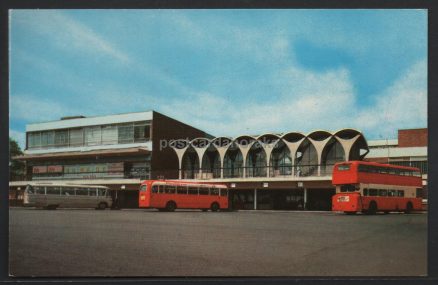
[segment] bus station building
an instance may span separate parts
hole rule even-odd
[[[108,186],[118,198],[120,207],[133,208],[138,207],[138,191],[141,181],[147,179],[174,179],[227,184],[230,190],[229,203],[233,209],[316,210],[331,210],[331,196],[336,192],[330,181],[333,165],[337,162],[351,160],[379,160],[385,157],[378,141],[367,141],[360,131],[352,129],[343,129],[335,131],[316,130],[306,134],[300,132],[272,133],[257,135],[243,135],[232,138],[215,136],[154,111],[93,117],[76,116],[50,122],[30,124],[26,126],[26,145],[23,156],[15,157],[26,163],[26,181],[10,181],[10,200],[17,200],[28,181],[57,181]],[[391,155],[409,147],[408,154],[416,154],[415,150],[418,146],[406,146],[407,142],[414,145],[416,141],[408,138],[412,134],[400,129],[398,143],[390,146],[400,149],[390,151]],[[397,157],[393,155],[385,162],[394,163],[407,163],[404,157]],[[425,160],[411,155],[409,163]],[[420,153],[427,152],[427,129],[425,142]],[[390,139],[386,145],[395,144]]]

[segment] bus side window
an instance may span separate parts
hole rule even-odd
[[[35,194],[45,194],[45,187],[41,186],[37,186],[36,188],[35,186]]]
[[[209,193],[209,192],[208,188],[207,188],[203,186],[202,185],[199,189],[199,195],[208,195]]]
[[[227,196],[228,192],[228,190],[226,189],[222,189],[224,188],[220,189],[220,196]]]
[[[210,195],[214,195],[217,196],[219,195],[219,189],[214,187],[210,188]]]
[[[368,188],[364,188],[363,193],[364,196],[368,196]]]
[[[76,188],[76,191],[75,192],[77,196],[88,196],[88,190],[85,188]]]
[[[153,185],[152,188],[152,193],[158,193],[158,185]]]
[[[404,191],[402,190],[398,190],[397,193],[398,193],[398,197],[404,197]]]
[[[379,192],[379,196],[385,197],[386,195],[387,197],[387,190],[385,189],[380,189]]]
[[[52,195],[60,195],[60,187],[47,187],[46,192],[49,196],[49,194]]]
[[[176,187],[172,185],[165,185],[165,193],[168,194],[175,194]]]
[[[369,189],[369,196],[377,196],[377,189]]]
[[[158,185],[158,193],[163,194],[165,189],[166,185]]]
[[[185,186],[177,186],[177,194],[187,194],[187,187]]]
[[[73,196],[75,191],[74,192],[74,188],[70,187],[64,187],[63,189],[62,187],[61,195],[69,196]]]
[[[89,188],[89,196],[97,196],[96,189],[94,188]]]
[[[188,194],[193,195],[198,195],[198,188],[194,187],[188,187]]]

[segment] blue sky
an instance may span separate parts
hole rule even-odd
[[[23,147],[25,127],[28,123],[56,120],[63,116],[78,115],[92,116],[149,110],[153,109],[202,129],[214,135],[232,136],[270,132],[300,131],[304,133],[319,129],[336,130],[343,128],[358,128],[369,139],[396,138],[397,129],[427,127],[427,10],[276,10],[12,10],[10,16],[10,135],[18,140]]]

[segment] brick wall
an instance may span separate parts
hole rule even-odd
[[[427,128],[424,128],[420,129],[412,129],[398,130],[398,147],[422,147],[427,146],[428,129]]]

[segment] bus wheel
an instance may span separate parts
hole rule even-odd
[[[371,201],[368,208],[367,214],[372,215],[374,215],[376,213],[377,209],[377,203],[375,201]]]
[[[100,204],[99,202],[97,209],[101,210],[105,210],[107,206],[107,204],[103,202],[101,202]]]
[[[406,208],[404,212],[406,214],[410,214],[412,212],[413,206],[411,202],[408,202],[406,206]]]
[[[212,203],[211,207],[211,211],[215,212],[219,210],[219,204],[215,202],[213,203]]]
[[[172,212],[176,209],[176,205],[175,202],[171,201],[167,202],[166,206],[166,210],[170,212]]]

